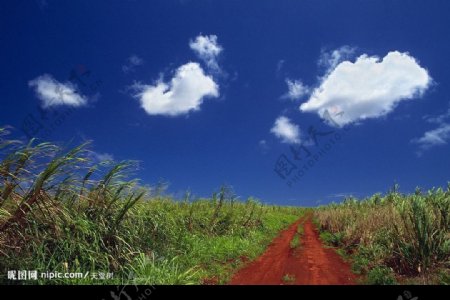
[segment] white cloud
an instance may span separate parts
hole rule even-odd
[[[223,50],[222,46],[217,43],[217,35],[210,35],[208,36],[198,35],[195,40],[191,40],[189,44],[190,48],[205,62],[209,69],[216,72],[220,72],[220,68],[217,62],[217,58]]]
[[[34,89],[36,95],[41,101],[41,107],[46,108],[57,106],[67,106],[78,107],[86,105],[88,101],[87,97],[82,95],[77,92],[77,86],[70,82],[62,83],[57,81],[50,75],[44,74],[28,82],[29,86]]]
[[[269,150],[269,146],[266,140],[263,139],[258,142],[259,150],[260,148],[261,152],[265,154]]]
[[[211,76],[207,76],[198,63],[190,62],[178,68],[169,83],[166,83],[161,80],[154,85],[135,84],[134,88],[137,92],[136,97],[140,100],[142,108],[150,115],[162,115],[175,116],[185,114],[191,111],[199,110],[204,98],[207,97],[219,97],[219,88]]]
[[[413,139],[411,142],[419,145],[419,149],[418,154],[421,155],[424,151],[436,146],[443,145],[447,144],[450,140],[450,123],[447,122],[450,117],[450,108],[446,113],[436,116],[425,116],[424,118],[427,122],[438,125],[438,127],[434,129],[425,132],[422,137]]]
[[[345,192],[347,193],[343,192],[345,193],[337,193],[328,195],[327,198],[345,198],[352,197],[357,193],[353,192]]]
[[[428,116],[430,115],[424,116],[424,118],[427,122],[437,124],[441,124],[445,122],[446,120],[450,118],[450,108],[449,108],[446,113],[436,116]]]
[[[276,70],[276,75],[279,76],[282,69],[285,63],[285,60],[284,59],[280,59],[277,63]]]
[[[319,65],[325,67],[328,71],[333,69],[342,61],[350,59],[350,57],[354,54],[355,50],[355,48],[346,45],[341,47],[330,52],[324,51],[322,51],[321,55],[318,62]]]
[[[308,86],[304,85],[302,81],[300,80],[296,80],[286,79],[286,83],[288,87],[288,92],[281,97],[293,100],[297,100],[310,93],[310,89]]]
[[[100,162],[107,161],[112,161],[114,160],[114,156],[112,154],[108,153],[101,153],[93,152],[93,156],[95,160]]]
[[[327,111],[331,109],[342,112],[333,119],[340,126],[362,120],[384,116],[391,112],[399,102],[419,96],[430,86],[432,80],[426,69],[422,68],[413,57],[406,53],[395,51],[388,53],[380,62],[380,57],[362,55],[354,62],[344,61],[339,64],[322,78],[319,87],[314,89],[309,99],[299,107],[302,112],[316,112],[323,118]]]
[[[138,56],[134,54],[127,58],[125,65],[122,65],[122,70],[124,73],[128,73],[134,71],[136,67],[141,65],[144,63],[143,59]]]
[[[128,59],[129,63],[136,66],[143,64],[143,59],[136,55],[131,55]]]
[[[419,138],[411,140],[412,142],[418,144],[420,149],[419,154],[426,150],[435,146],[443,145],[447,144],[450,140],[450,124],[442,123],[438,128],[425,132],[423,136]]]
[[[276,120],[274,125],[271,130],[272,133],[279,138],[285,143],[300,143],[300,131],[299,126],[292,123],[289,118],[283,116],[279,116]]]

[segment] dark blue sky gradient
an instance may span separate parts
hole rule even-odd
[[[428,150],[420,157],[416,155],[417,146],[410,141],[436,126],[423,120],[424,115],[440,115],[449,108],[450,66],[450,48],[450,1],[231,1],[47,1],[45,5],[40,1],[2,1],[0,5],[0,125],[8,124],[17,128],[15,135],[23,135],[19,129],[25,116],[36,111],[38,100],[28,85],[29,81],[47,72],[60,81],[65,81],[74,65],[85,65],[91,72],[91,78],[101,80],[98,99],[87,107],[77,108],[72,115],[52,132],[50,139],[54,141],[93,139],[95,152],[112,154],[116,160],[133,159],[142,161],[139,176],[145,183],[152,184],[163,178],[170,182],[169,192],[179,195],[188,188],[197,196],[208,196],[222,184],[230,184],[241,197],[255,196],[265,202],[296,205],[314,205],[340,199],[339,193],[363,196],[386,191],[396,182],[404,192],[413,191],[416,186],[428,188],[446,185],[449,178],[450,163],[449,146],[445,145]],[[317,64],[322,49],[331,50],[345,45],[356,47],[356,53],[383,56],[392,51],[408,52],[428,70],[435,83],[421,98],[401,102],[393,112],[382,118],[368,120],[359,125],[351,125],[347,133],[301,180],[290,187],[273,170],[277,158],[282,154],[290,155],[289,148],[269,132],[277,116],[285,115],[305,130],[311,125],[330,130],[314,113],[300,113],[299,103],[279,99],[286,91],[285,78],[302,79],[304,83],[315,87],[324,71]],[[219,79],[221,98],[205,100],[200,109],[185,116],[171,117],[147,115],[127,88],[136,81],[151,84],[163,73],[168,80],[173,70],[189,61],[199,61],[187,43],[200,34],[216,34],[224,50],[219,61],[227,75]],[[123,73],[121,67],[132,53],[140,57],[146,62],[128,74]],[[264,152],[259,146],[259,140],[266,140],[268,148]],[[283,67],[277,73],[277,63],[284,59]]]

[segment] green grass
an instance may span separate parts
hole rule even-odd
[[[223,187],[208,199],[194,199],[188,193],[184,199],[174,199],[164,193],[164,184],[144,186],[132,176],[138,164],[130,161],[93,163],[86,144],[67,151],[56,145],[32,141],[28,144],[4,139],[7,133],[7,129],[0,129],[0,284],[12,283],[6,277],[8,270],[36,270],[40,272],[103,272],[113,273],[113,279],[107,280],[85,278],[75,279],[44,279],[19,283],[44,284],[110,284],[129,283],[152,284],[200,284],[206,279],[214,278],[217,283],[226,283],[236,269],[242,266],[244,260],[253,259],[262,253],[278,232],[299,218],[304,212],[302,208],[265,205],[250,197],[245,201],[238,201],[231,188]]]
[[[301,245],[301,240],[304,232],[303,223],[298,225],[296,232],[293,238],[290,242],[290,248],[293,249],[298,249]]]
[[[298,225],[297,230],[298,231],[296,231],[298,235],[303,236],[304,232],[304,227],[303,223],[302,223]]]
[[[286,274],[282,277],[282,281],[287,284],[291,284],[295,282],[296,279],[295,275],[290,274]]]
[[[380,266],[378,266],[373,268],[368,272],[367,277],[367,283],[377,285],[391,285],[396,284],[396,280],[394,276],[394,274],[392,270],[386,267]]]
[[[293,249],[297,249],[300,245],[300,239],[298,235],[296,234],[290,242],[290,248]]]
[[[323,231],[321,232],[320,233],[320,239],[327,245],[336,247],[342,245],[343,235],[344,234],[340,232],[334,233],[327,231]]]
[[[434,189],[424,193],[418,189],[411,195],[399,194],[397,186],[385,196],[378,194],[366,199],[358,200],[352,198],[346,199],[342,204],[332,204],[318,208],[315,212],[315,218],[321,233],[321,239],[326,243],[340,248],[343,255],[347,255],[352,258],[354,272],[365,276],[368,283],[387,284],[393,284],[397,279],[413,283],[441,283],[446,281],[446,272],[450,267],[450,185],[445,189]]]

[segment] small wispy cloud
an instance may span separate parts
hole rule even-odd
[[[258,146],[260,150],[263,154],[266,154],[268,152],[269,148],[269,146],[266,140],[263,139],[258,142]]]
[[[281,116],[276,119],[274,126],[270,130],[276,137],[280,138],[283,143],[294,144],[300,143],[301,139],[300,138],[300,130],[299,126],[293,123],[292,123],[290,119],[284,116]]]
[[[310,88],[304,84],[301,80],[292,80],[288,78],[286,80],[287,87],[288,85],[288,90],[286,94],[284,94],[281,98],[283,99],[298,100],[302,98],[304,96],[309,94],[310,92]]]
[[[342,192],[340,193],[336,193],[328,195],[327,194],[327,198],[343,198],[352,197],[357,193],[353,192]]]
[[[98,162],[110,161],[114,161],[114,156],[112,154],[108,153],[102,153],[92,152],[92,155],[95,161],[96,160]]]
[[[41,107],[45,109],[47,108],[61,106],[67,106],[78,107],[87,105],[88,101],[88,97],[83,95],[78,92],[78,88],[75,84],[71,82],[67,82],[63,83],[58,81],[48,74],[44,74],[28,82],[29,87],[33,88],[37,98],[41,100]]]
[[[135,68],[142,65],[144,62],[144,60],[138,56],[134,54],[127,58],[125,64],[122,65],[122,71],[125,73],[129,73],[135,71]]]
[[[280,59],[277,63],[276,68],[276,75],[277,77],[281,75],[281,72],[285,63],[285,60],[284,59]]]
[[[318,61],[318,65],[325,68],[327,72],[333,70],[337,65],[343,61],[348,60],[353,56],[356,50],[356,48],[346,45],[343,46],[337,49],[330,51],[322,50]]]
[[[423,136],[417,139],[414,139],[413,142],[418,143],[420,147],[422,150],[426,150],[435,146],[447,144],[450,140],[450,124],[443,124],[440,126],[432,130],[425,132]]]
[[[445,113],[435,116],[427,115],[422,118],[428,122],[428,123],[437,124],[442,124],[449,119],[450,119],[450,107]]]
[[[216,72],[221,72],[217,59],[220,54],[223,50],[222,46],[218,44],[216,35],[198,35],[195,39],[190,41],[189,44],[190,48],[194,51],[201,60],[203,60],[206,65],[211,71]]]
[[[435,128],[427,131],[419,138],[412,139],[411,142],[418,145],[419,149],[416,155],[420,156],[427,150],[434,147],[448,144],[450,141],[450,107],[446,113],[435,116],[425,116],[424,119],[429,123],[439,125]]]

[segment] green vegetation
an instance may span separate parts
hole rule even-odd
[[[183,284],[226,283],[233,272],[246,262],[259,256],[278,233],[305,213],[306,209],[265,205],[252,198],[239,202],[231,188],[223,187],[208,199],[194,199],[188,192],[184,199],[177,200],[164,193],[164,185],[142,186],[138,180],[130,179],[137,167],[137,162],[127,161],[117,163],[109,161],[95,163],[87,144],[63,152],[63,147],[48,143],[37,143],[33,140],[26,144],[16,140],[6,139],[8,131],[0,128],[0,283],[12,283],[6,278],[9,270],[34,270],[45,272],[113,273],[113,279],[93,279],[89,276],[75,279],[53,278],[14,282],[36,284],[117,284],[121,283],[158,284]],[[324,206],[314,210],[314,223],[320,228],[322,241],[337,248],[342,257],[351,258],[354,272],[364,275],[367,283],[378,284],[393,284],[397,282],[450,284],[450,187],[444,189],[435,189],[424,193],[418,190],[412,195],[400,194],[397,187],[384,196],[378,194],[360,201],[350,198],[341,203]],[[294,251],[300,247],[304,227],[300,224],[290,246]],[[282,278],[286,283],[296,281],[289,274]]]
[[[340,204],[332,204],[318,208],[315,213],[315,219],[321,231],[321,239],[331,245],[339,247],[353,258],[353,271],[365,275],[368,283],[381,284],[392,284],[398,281],[402,282],[407,281],[414,283],[449,283],[450,253],[450,183],[446,190],[439,188],[423,193],[418,188],[413,195],[405,195],[398,192],[398,185],[384,197],[379,194],[360,201],[350,197]]]
[[[246,259],[252,259],[261,254],[278,232],[296,220],[304,211],[299,208],[264,205],[251,198],[244,202],[239,201],[229,188],[223,187],[209,199],[192,199],[188,193],[183,200],[177,201],[163,193],[164,186],[142,187],[137,180],[129,180],[137,164],[129,161],[118,163],[110,162],[92,163],[92,153],[83,145],[66,152],[56,145],[31,141],[27,145],[17,141],[3,139],[7,136],[7,129],[0,129],[0,277],[0,283],[12,283],[6,277],[8,270],[36,270],[40,272],[112,272],[115,276],[110,280],[85,278],[71,279],[46,279],[40,278],[36,281],[25,281],[20,283],[59,284],[107,284],[128,283],[151,284],[198,284],[208,280],[218,283],[226,282],[234,270],[241,266]]]
[[[298,235],[296,234],[290,242],[290,247],[291,249],[295,249],[299,247],[300,243],[300,239]]]
[[[296,232],[293,238],[290,242],[290,248],[293,249],[297,249],[300,247],[301,243],[301,239],[303,235],[304,230],[303,225],[303,223],[298,225]]]
[[[320,236],[321,240],[325,242],[326,244],[337,247],[342,245],[343,241],[343,233],[341,232],[334,233],[327,231],[322,231],[320,234]]]
[[[396,282],[392,269],[385,267],[381,266],[377,266],[368,271],[367,276],[367,283],[371,284],[382,285],[391,285],[396,284]]]
[[[302,223],[298,225],[297,229],[297,233],[300,237],[303,236],[304,232],[304,230],[303,223]]]
[[[286,274],[282,277],[282,281],[287,284],[291,284],[295,282],[295,279],[296,281],[295,275],[290,274]]]

